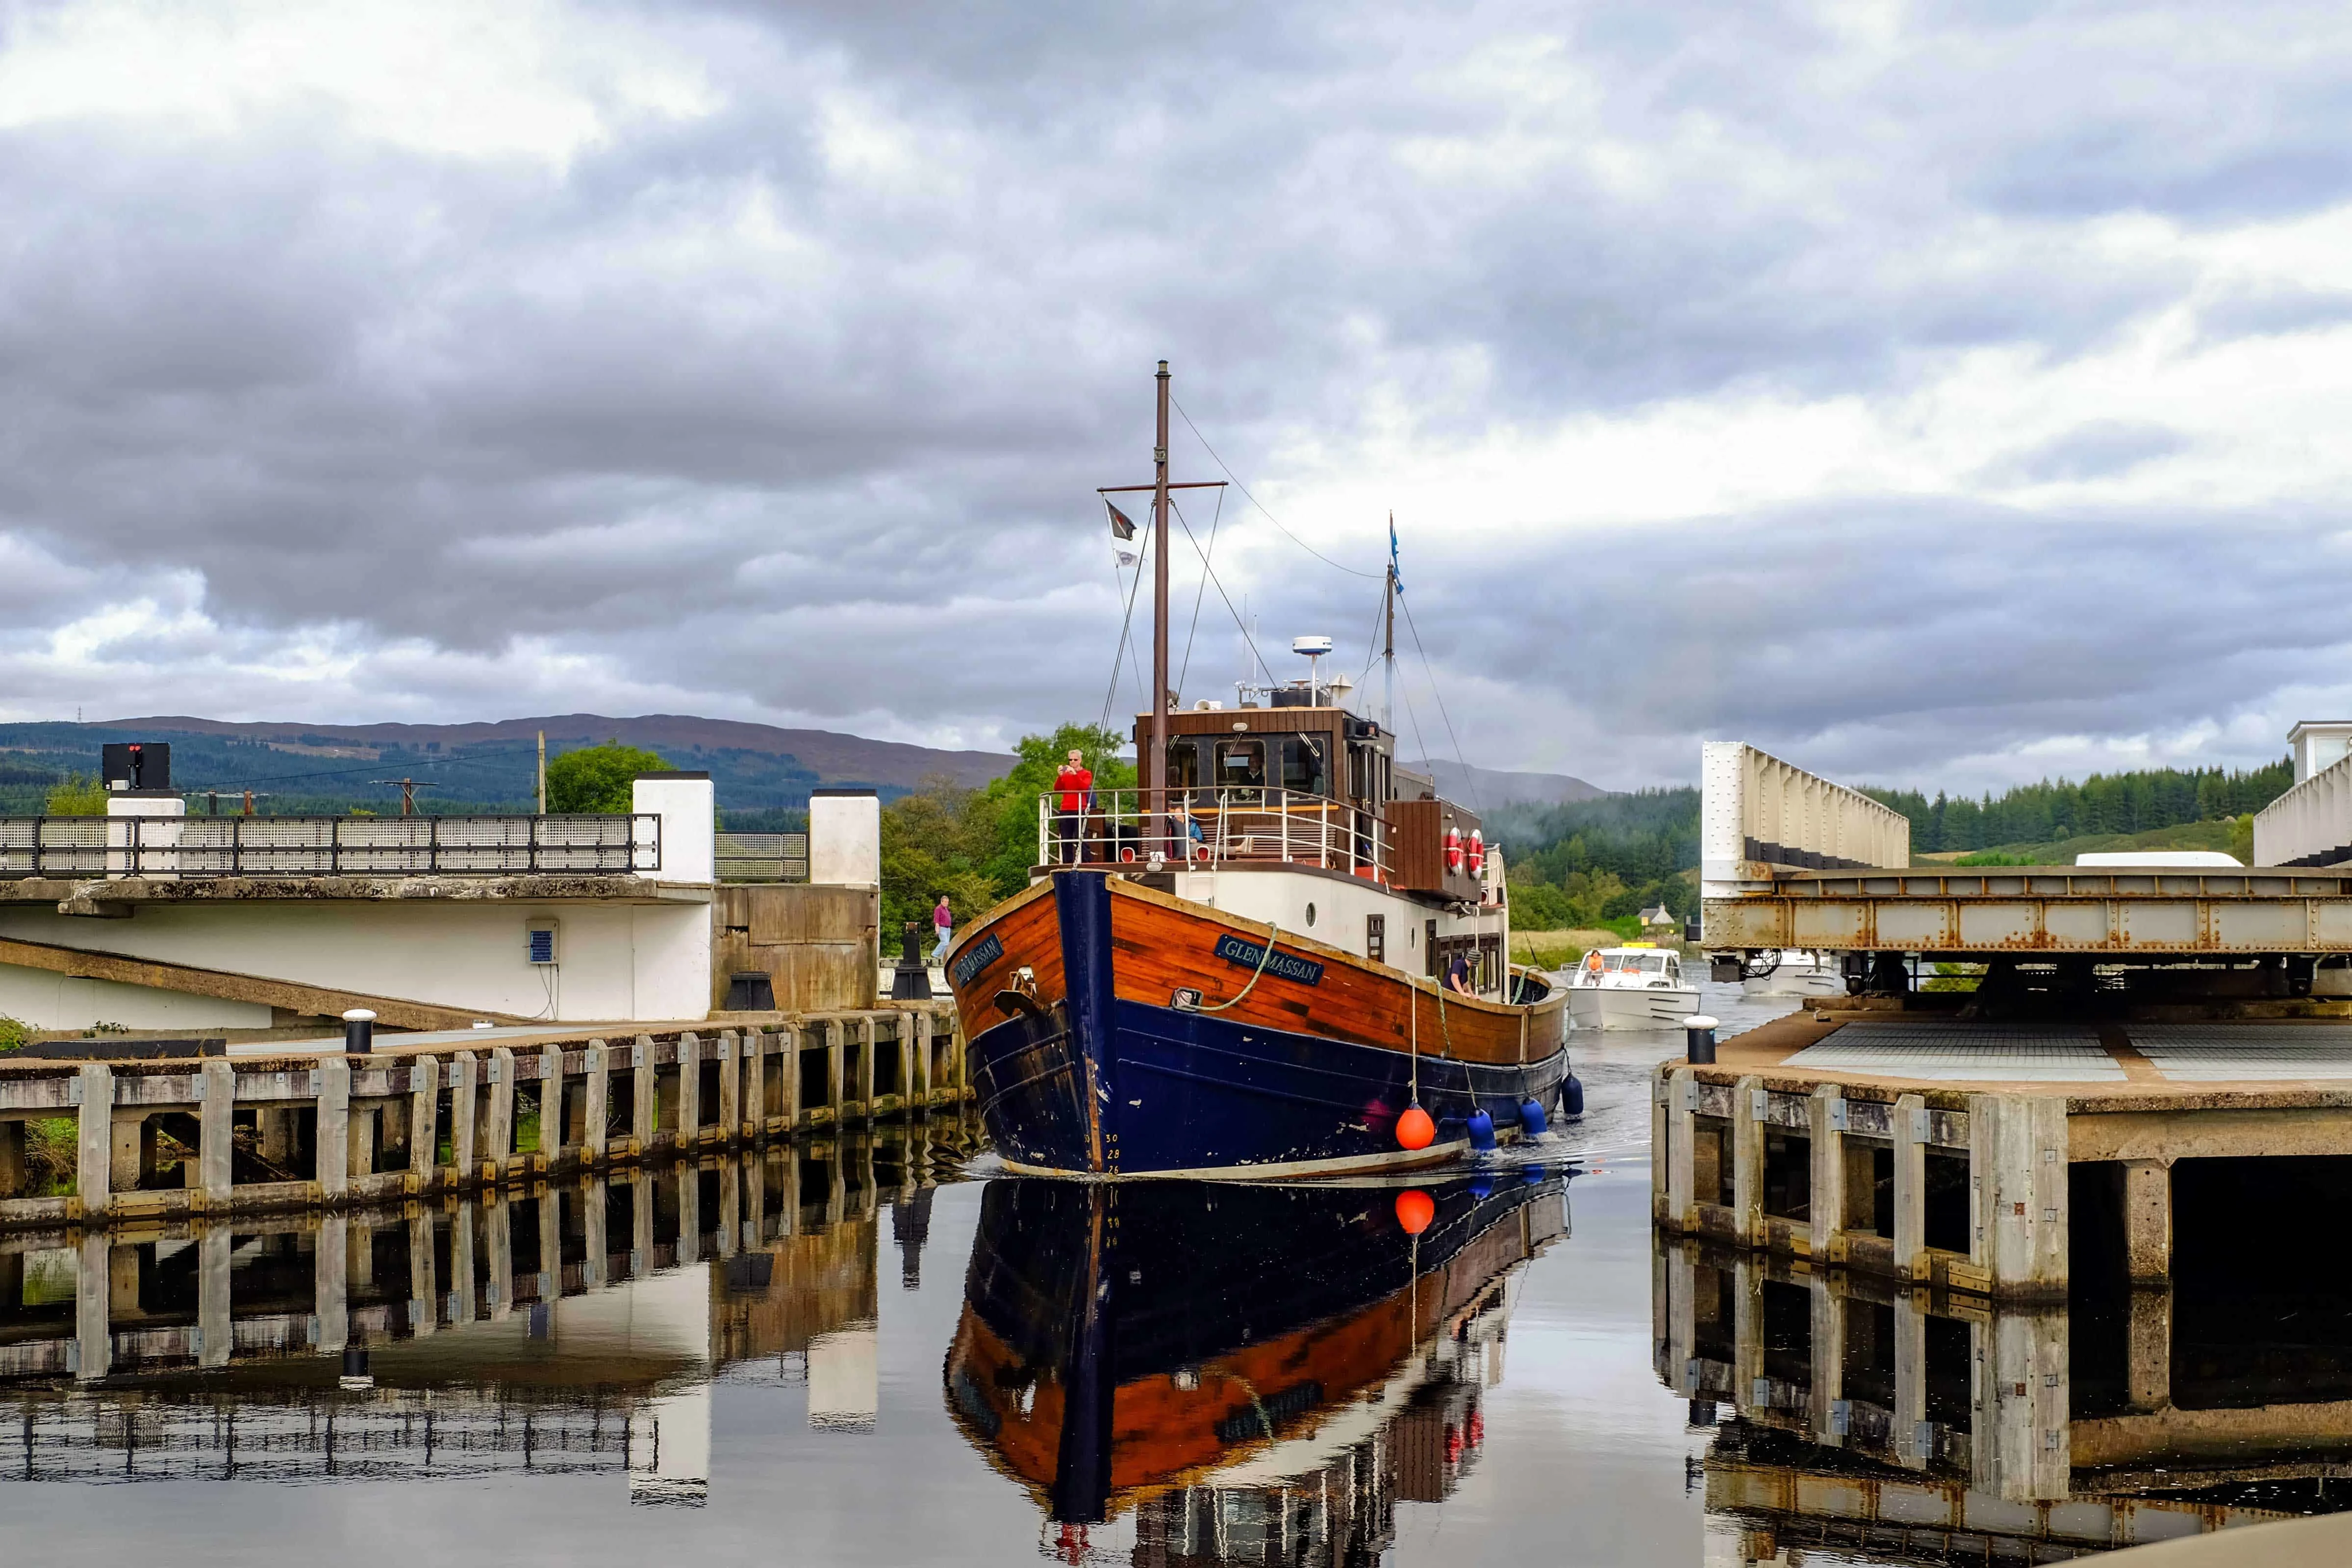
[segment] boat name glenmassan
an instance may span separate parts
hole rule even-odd
[[[1508,962],[1509,909],[1500,850],[1485,843],[1480,821],[1395,761],[1393,733],[1344,706],[1345,683],[1306,679],[1254,690],[1265,702],[1178,704],[1168,674],[1168,395],[1166,362],[1160,363],[1154,484],[1152,498],[1154,686],[1163,703],[1137,721],[1140,789],[1051,791],[1039,800],[1038,856],[1031,884],[963,931],[946,959],[983,1121],[998,1152],[1017,1171],[1123,1177],[1322,1175],[1436,1162],[1544,1128],[1569,1079],[1562,988]],[[1391,684],[1397,574],[1392,552],[1384,590]],[[1329,638],[1304,638],[1298,652],[1328,653]]]

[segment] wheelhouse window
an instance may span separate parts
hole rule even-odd
[[[1219,740],[1214,746],[1214,785],[1221,790],[1261,790],[1266,785],[1265,746],[1260,739]]]
[[[1192,738],[1179,738],[1170,741],[1168,755],[1168,784],[1172,791],[1181,792],[1175,798],[1183,801],[1192,801],[1203,784],[1200,777],[1200,752],[1203,742]]]
[[[1280,737],[1281,787],[1286,791],[1319,796],[1327,795],[1324,742],[1321,738],[1301,735]]]

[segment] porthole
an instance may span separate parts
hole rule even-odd
[[[1305,923],[1311,928],[1316,922],[1317,913],[1315,905],[1311,901],[1305,906]]]

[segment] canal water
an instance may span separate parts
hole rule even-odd
[[[1768,1413],[1803,1380],[1808,1287],[1653,1242],[1646,1075],[1678,1036],[1575,1037],[1588,1110],[1540,1148],[1417,1182],[1252,1186],[1145,1183],[1111,1188],[1001,1177],[970,1130],[947,1125],[474,1202],[13,1253],[0,1266],[0,1523],[22,1561],[203,1563],[665,1563],[1293,1564],[1672,1563],[2053,1561],[2110,1542],[2324,1506],[2326,1467],[2272,1446],[2229,1487],[2186,1489],[2148,1462],[2102,1501],[2008,1496],[1972,1468],[1965,1411],[1938,1394],[1920,1464],[1883,1463],[1876,1324],[1922,1313],[1930,1360],[2003,1326],[1953,1304],[1843,1300],[1849,1427],[1825,1443]],[[1662,1340],[1663,1291],[1752,1292],[1748,1346]],[[1765,1395],[1754,1422],[1693,1391],[1717,1363],[1755,1371]],[[2114,1335],[2130,1317],[2109,1301],[2045,1332]],[[1712,986],[1706,1004],[1737,1029],[1778,1011]]]

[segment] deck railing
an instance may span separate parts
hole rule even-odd
[[[660,817],[650,813],[591,816],[174,817],[0,817],[0,879],[151,878],[184,879],[230,877],[652,873],[661,868]]]
[[[1385,881],[1389,877],[1391,851],[1386,823],[1377,816],[1328,797],[1275,788],[1231,786],[1218,789],[1171,788],[1164,825],[1154,825],[1144,807],[1144,792],[1134,789],[1089,792],[1083,810],[1064,811],[1057,792],[1040,796],[1038,810],[1038,864],[1148,863],[1154,852],[1202,868],[1228,865],[1305,865]]]

